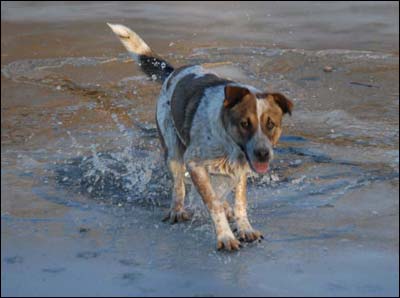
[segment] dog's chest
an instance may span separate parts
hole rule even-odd
[[[226,155],[226,156],[219,157],[206,162],[206,168],[210,174],[218,174],[225,175],[233,177],[239,177],[244,174],[248,173],[250,169],[244,157],[240,156],[234,160],[230,157]]]

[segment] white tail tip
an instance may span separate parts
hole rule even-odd
[[[120,39],[120,40],[127,50],[133,55],[143,55],[151,53],[151,50],[147,44],[133,31],[127,27],[123,25],[117,24],[113,24],[107,23],[107,24],[112,30]]]
[[[111,28],[114,33],[120,37],[125,38],[129,38],[131,30],[127,27],[119,24],[115,24],[107,23],[107,25]]]

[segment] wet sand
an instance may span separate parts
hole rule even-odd
[[[169,295],[188,296],[248,295],[261,296],[398,296],[399,292],[399,167],[399,5],[393,2],[345,3],[161,3],[18,3],[2,2],[1,51],[1,243],[2,296],[92,295],[151,296]],[[292,117],[286,119],[284,134],[269,176],[251,178],[249,190],[250,218],[254,226],[264,232],[265,242],[247,245],[237,254],[215,252],[215,237],[206,211],[196,193],[191,189],[187,202],[196,215],[190,223],[171,226],[160,221],[168,205],[169,181],[155,133],[154,112],[159,86],[143,76],[106,25],[106,21],[126,24],[136,30],[152,47],[175,65],[212,62],[220,74],[263,89],[281,91],[294,100],[296,107]],[[323,72],[325,66],[333,66],[333,72]]]

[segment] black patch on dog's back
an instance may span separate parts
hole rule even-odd
[[[200,103],[206,89],[212,87],[229,84],[231,81],[224,79],[212,74],[207,74],[198,78],[195,78],[196,74],[189,74],[181,79],[176,85],[174,92],[171,99],[171,108],[173,121],[179,137],[186,147],[189,146],[190,140],[190,132],[194,116]]]
[[[172,83],[172,80],[183,71],[187,69],[188,68],[195,66],[193,65],[187,65],[180,67],[174,70],[170,77],[169,78],[167,82],[166,89],[168,90],[170,87]]]

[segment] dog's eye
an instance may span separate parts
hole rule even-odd
[[[267,122],[267,126],[266,124],[268,130],[272,130],[275,126],[275,125],[271,119],[269,118],[268,118]]]
[[[249,120],[247,119],[243,120],[240,122],[241,127],[245,129],[249,128],[250,124]]]

